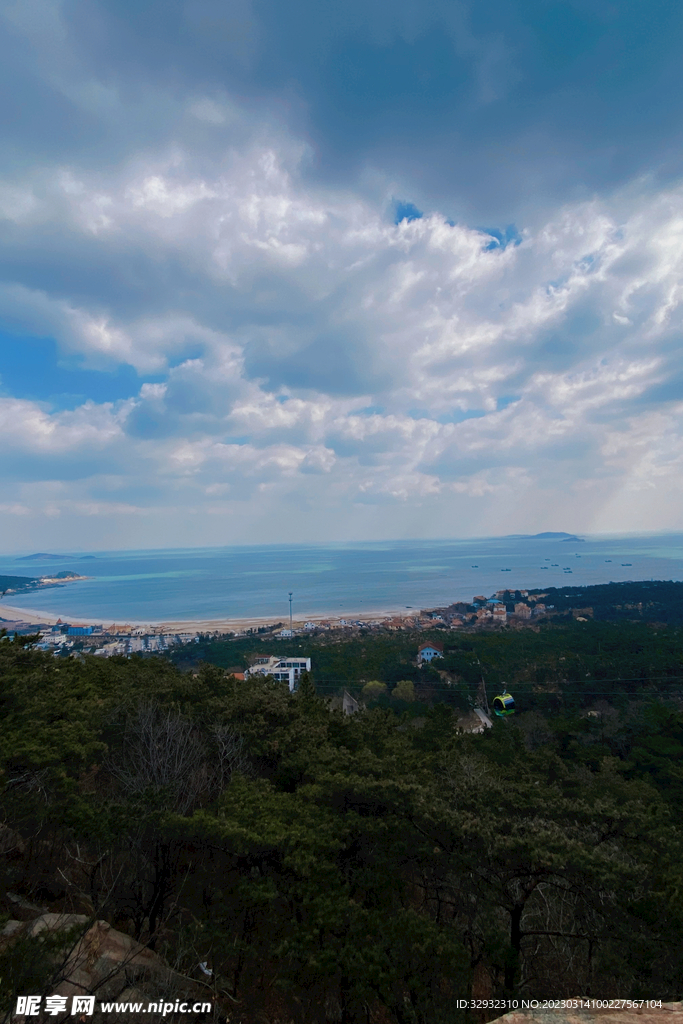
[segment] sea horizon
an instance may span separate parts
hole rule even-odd
[[[538,589],[646,579],[683,579],[683,533],[653,533],[647,534],[531,536],[527,535],[441,540],[393,540],[297,544],[236,545],[217,547],[59,553],[49,552],[50,558],[0,554],[0,575],[39,577],[62,571],[82,572],[86,579],[6,596],[6,605],[38,615],[93,622],[155,623],[289,618],[288,593],[293,592],[293,618],[355,615],[359,617],[442,606],[506,588]]]
[[[149,554],[161,553],[280,548],[360,547],[380,545],[416,545],[470,543],[481,541],[497,541],[527,539],[532,540],[545,538],[552,536],[582,540],[616,540],[634,538],[650,539],[655,538],[683,537],[683,528],[676,530],[590,532],[580,531],[543,531],[531,534],[527,533],[487,534],[460,537],[404,538],[377,538],[313,541],[280,541],[254,542],[238,541],[223,545],[184,545],[137,548],[126,547],[116,548],[57,548],[53,547],[46,554],[50,556],[71,556],[85,559],[91,555],[112,555],[144,553]],[[5,566],[8,562],[29,560],[39,556],[35,548],[18,548],[13,551],[0,551],[0,565]]]

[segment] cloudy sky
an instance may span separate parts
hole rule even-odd
[[[664,0],[103,0],[0,0],[2,111],[0,122],[0,550],[13,551],[491,535],[546,530],[609,532],[683,529],[683,5]]]

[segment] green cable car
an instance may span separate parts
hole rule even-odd
[[[513,697],[505,689],[502,694],[495,697],[493,701],[493,709],[495,714],[500,717],[507,716],[515,713],[515,702]]]

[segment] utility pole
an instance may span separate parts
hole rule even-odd
[[[289,607],[290,627],[290,632],[292,629],[292,602],[293,592],[289,592],[288,597],[289,595]]]

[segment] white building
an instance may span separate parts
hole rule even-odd
[[[426,661],[430,662],[435,658],[444,658],[443,645],[436,643],[424,643],[418,649],[417,660],[419,665]]]
[[[258,658],[255,663],[245,671],[244,676],[245,680],[254,675],[271,676],[277,680],[287,682],[291,693],[298,688],[299,679],[302,673],[311,669],[311,659],[302,657],[282,658],[272,656],[265,658]]]

